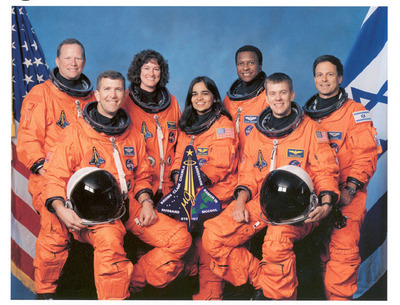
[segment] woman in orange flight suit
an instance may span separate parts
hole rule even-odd
[[[156,205],[160,199],[172,189],[172,183],[170,180],[171,166],[174,159],[176,145],[178,133],[177,124],[181,114],[180,108],[175,97],[169,93],[166,87],[169,77],[168,64],[161,54],[153,50],[144,50],[135,55],[130,65],[127,76],[130,83],[123,106],[132,119],[132,123],[137,132],[142,134],[146,143],[146,150],[150,160],[153,177],[152,183],[154,196],[153,199]]]
[[[220,201],[224,209],[232,199],[232,191],[236,185],[238,158],[237,150],[238,142],[237,137],[231,117],[222,104],[218,89],[213,81],[205,75],[194,79],[190,84],[183,113],[179,123],[180,133],[178,141],[175,159],[172,168],[172,176],[175,182],[180,168],[185,147],[190,144],[195,148],[197,157],[201,168],[201,174],[205,185]],[[194,242],[186,261],[186,270],[189,275],[199,274],[199,292],[193,295],[193,300],[213,300],[222,299],[223,287],[223,280],[212,273],[210,269],[210,256],[204,252],[201,239],[202,228],[198,228],[193,234]]]

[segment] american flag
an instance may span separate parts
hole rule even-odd
[[[233,128],[217,128],[217,132],[216,130],[217,135],[217,139],[226,138],[234,138],[234,132]]]
[[[34,291],[34,278],[33,261],[35,253],[35,243],[39,232],[40,222],[39,218],[32,205],[32,199],[28,191],[28,181],[30,173],[28,169],[18,160],[16,153],[16,138],[12,137],[11,142],[12,148],[11,175],[11,272],[18,279],[30,290]],[[12,91],[13,117],[16,130],[20,120],[20,111],[23,100],[32,87],[47,80],[49,76],[49,70],[45,60],[44,55],[27,15],[26,11],[24,7],[12,7]]]
[[[387,102],[387,90],[388,86],[387,71],[387,21],[388,7],[371,7],[363,23],[355,43],[345,63],[342,85],[346,90],[350,98],[363,104],[370,114],[379,136],[376,140],[381,144],[383,152],[379,155],[377,170],[368,185],[367,210],[367,214],[361,230],[361,239],[359,245],[362,262],[358,276],[358,289],[353,298],[359,298],[365,293],[384,276],[387,270]]]

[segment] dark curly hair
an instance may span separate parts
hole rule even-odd
[[[169,80],[169,71],[168,64],[161,54],[153,50],[144,50],[139,53],[135,55],[128,69],[127,78],[130,83],[136,86],[139,86],[141,82],[140,75],[142,66],[152,60],[156,60],[161,70],[161,75],[159,83],[158,82],[157,87],[166,87]]]

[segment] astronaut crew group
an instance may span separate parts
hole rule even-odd
[[[376,169],[377,157],[381,150],[376,132],[368,112],[361,104],[347,98],[347,94],[340,86],[343,70],[340,60],[328,54],[316,59],[313,65],[315,85],[318,92],[302,108],[293,101],[295,95],[290,77],[282,72],[267,76],[262,70],[262,54],[258,48],[247,45],[238,49],[235,56],[238,78],[232,85],[223,101],[213,80],[205,76],[196,77],[190,84],[182,114],[176,99],[166,88],[169,77],[167,61],[157,51],[145,50],[135,55],[129,67],[127,78],[130,84],[126,89],[124,75],[115,71],[105,71],[98,76],[94,93],[90,81],[82,72],[86,62],[84,47],[77,39],[66,39],[57,46],[56,68],[51,72],[50,79],[34,87],[23,101],[17,146],[18,159],[30,169],[29,189],[34,207],[40,216],[41,225],[34,262],[37,299],[56,299],[57,282],[69,254],[71,238],[93,245],[95,282],[98,299],[127,299],[148,285],[163,288],[179,276],[199,274],[199,291],[192,296],[194,300],[222,300],[225,280],[237,286],[249,283],[255,287],[254,299],[296,299],[298,281],[293,243],[311,233],[334,210],[340,210],[346,218],[345,225],[334,227],[325,242],[326,250],[321,252],[326,299],[334,300],[350,300],[357,289],[357,274],[360,263],[358,247],[361,226],[366,212],[366,187]],[[196,150],[203,180],[208,189],[219,198],[224,211],[207,221],[194,234],[187,231],[186,224],[156,211],[155,204],[172,189],[177,180],[184,149],[190,143]],[[297,224],[268,225],[260,205],[261,186],[268,173],[285,165],[293,165],[304,169],[311,179],[320,203]],[[107,170],[118,182],[125,201],[129,201],[127,217],[94,224],[85,223],[67,204],[67,185],[73,174],[87,167]],[[126,256],[123,243],[127,229],[152,248],[133,264]],[[244,243],[267,226],[261,261],[248,250]]]

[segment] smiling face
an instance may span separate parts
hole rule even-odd
[[[335,65],[328,61],[326,61],[318,64],[315,69],[315,74],[314,78],[316,89],[318,90],[320,97],[326,99],[334,96],[338,94],[340,88],[340,84],[342,80],[342,76],[339,76]]]
[[[259,64],[259,62],[256,53],[249,51],[243,51],[245,52],[240,52],[237,57],[237,60],[236,65],[238,77],[245,82],[249,82],[253,80],[261,71],[262,67]]]
[[[281,118],[285,117],[289,115],[291,111],[291,103],[294,99],[295,95],[294,91],[291,91],[290,88],[289,83],[286,81],[275,83],[267,81],[266,84],[266,97],[273,114],[277,118]]]
[[[192,96],[191,100],[193,108],[196,110],[197,114],[202,115],[211,111],[213,103],[215,102],[215,99],[213,95],[210,91],[206,86],[204,82],[197,82],[193,87],[192,92]]]
[[[99,88],[95,92],[95,96],[98,102],[97,108],[100,114],[104,116],[109,118],[113,118],[121,106],[123,101],[125,97],[125,93],[123,80],[119,79],[105,78],[101,79]]]
[[[153,92],[156,88],[156,86],[160,80],[161,76],[161,69],[159,65],[155,59],[151,59],[151,60],[144,64],[141,68],[140,78],[141,82],[140,84],[140,88],[148,92]]]
[[[59,57],[56,57],[56,64],[59,69],[59,73],[66,79],[71,80],[75,80],[79,78],[82,72],[85,65],[86,61],[83,56],[83,51],[80,45],[76,44],[66,44],[61,47]]]

